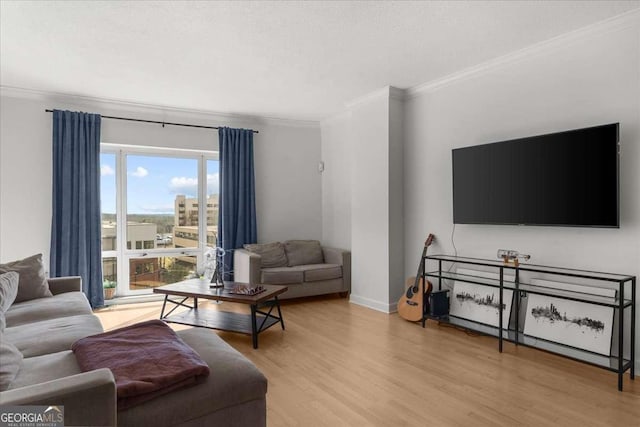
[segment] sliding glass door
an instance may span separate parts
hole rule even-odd
[[[101,158],[102,238],[104,279],[105,283],[116,283],[116,295],[123,296],[151,293],[153,288],[200,275],[203,253],[207,245],[215,245],[217,230],[218,196],[218,162],[216,153],[117,146],[104,144],[102,149]]]

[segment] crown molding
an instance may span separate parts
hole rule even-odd
[[[188,116],[196,120],[202,120],[210,123],[214,120],[229,120],[238,123],[244,123],[254,125],[267,125],[310,128],[319,128],[321,122],[315,121],[300,120],[219,112],[140,103],[115,99],[102,98],[16,87],[0,85],[0,96],[25,99],[30,99],[53,103],[57,102],[64,103],[69,103],[93,109],[104,108],[143,114],[158,115],[172,114],[178,116]],[[50,105],[46,107],[53,109],[56,105]]]
[[[498,57],[448,75],[410,88],[405,91],[405,98],[409,99],[476,76],[493,70],[500,67],[545,54],[583,40],[628,28],[633,26],[638,27],[640,23],[640,9],[635,9],[613,17],[575,30]]]
[[[389,96],[391,99],[395,99],[400,101],[404,101],[406,98],[406,91],[405,89],[401,89],[393,86],[389,86]]]
[[[331,124],[337,121],[344,120],[348,119],[351,115],[351,111],[348,109],[344,109],[340,111],[324,118],[320,121],[320,125],[323,126]]]
[[[344,104],[346,108],[351,109],[362,104],[368,103],[382,97],[388,97],[390,92],[390,86],[386,86],[380,89],[379,89],[357,98],[347,102]]]
[[[345,105],[345,109],[335,113],[325,118],[321,119],[321,124],[327,124],[333,121],[343,118],[349,114],[351,109],[358,106],[375,100],[382,97],[390,99],[398,100],[402,102],[407,99],[406,90],[391,86],[386,86],[361,97],[355,99],[344,104]]]
[[[404,89],[397,88],[393,86],[386,86],[382,88],[348,102],[344,103],[347,108],[352,108],[361,104],[367,103],[377,99],[381,97],[385,97],[399,100],[403,101],[406,97],[406,90]]]

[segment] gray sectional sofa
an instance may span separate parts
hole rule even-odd
[[[234,280],[238,282],[257,284],[279,284],[288,286],[288,291],[281,295],[280,299],[294,298],[335,293],[339,293],[343,296],[347,296],[351,289],[351,253],[345,250],[321,246],[320,242],[316,240],[286,240],[288,241],[262,244],[245,245],[243,249],[235,249],[234,254]]]
[[[0,392],[0,405],[64,405],[65,425],[105,426],[213,426],[265,426],[267,381],[263,374],[247,359],[223,341],[211,330],[194,328],[177,332],[184,342],[193,348],[210,367],[211,373],[203,383],[169,393],[124,411],[118,411],[114,378],[109,368],[82,373],[70,348],[76,340],[103,331],[102,325],[91,309],[81,289],[80,277],[47,279],[51,295],[12,304],[1,316],[7,321],[4,331],[0,331],[0,342],[6,347],[17,348],[22,355],[12,363],[7,356],[0,359],[0,376],[4,376],[13,363],[20,363],[19,369],[6,390]]]

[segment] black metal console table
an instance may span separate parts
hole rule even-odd
[[[635,376],[635,334],[636,276],[526,264],[506,264],[499,260],[490,260],[444,255],[429,255],[424,257],[422,275],[425,280],[431,278],[438,290],[442,290],[444,280],[450,280],[483,285],[499,288],[499,323],[497,327],[449,315],[434,317],[425,311],[422,321],[423,328],[427,319],[432,319],[498,338],[499,351],[502,352],[504,341],[535,348],[618,373],[618,390],[623,391],[623,375],[628,369],[632,380]],[[617,354],[609,356],[524,334],[524,325],[520,323],[522,300],[528,294],[537,294],[614,308],[614,326],[617,322]],[[556,280],[560,277],[589,280],[589,286],[616,290],[616,297],[611,297],[588,294],[577,291],[532,285],[521,279],[521,273],[534,273],[543,274],[547,280]],[[503,325],[503,293],[504,289],[513,290],[515,320],[513,325]],[[496,273],[497,279],[489,278],[471,274],[459,274],[453,271],[454,265],[467,266],[489,272]],[[625,346],[625,325],[628,329],[630,334]],[[515,279],[505,280],[505,272],[509,272]],[[625,324],[625,314],[630,311],[629,321]],[[630,357],[625,358],[625,350]]]

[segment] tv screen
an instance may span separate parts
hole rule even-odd
[[[453,173],[453,219],[455,224],[479,224],[536,225],[590,227],[619,227],[619,123],[593,127],[456,149],[452,149]]]

